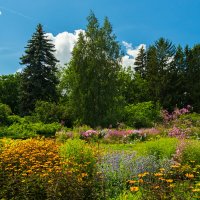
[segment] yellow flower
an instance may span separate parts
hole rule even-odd
[[[88,176],[87,173],[82,173],[82,177],[87,177]]]
[[[193,189],[192,192],[200,192],[200,191],[199,187],[198,189]]]
[[[138,181],[139,183],[143,183],[144,182],[143,179],[139,179]]]
[[[27,174],[23,173],[22,176],[27,176]]]
[[[136,180],[129,180],[128,182],[129,184],[133,184],[137,182]]]
[[[139,176],[137,177],[141,178],[149,174],[149,172],[145,172],[137,175]]]
[[[172,165],[171,168],[179,168],[180,166],[180,164],[175,164],[177,165]]]
[[[156,189],[160,188],[160,186],[154,186],[154,189]]]
[[[192,174],[187,173],[184,175],[188,178],[194,178],[194,175]]]
[[[158,169],[161,171],[165,171],[165,169],[163,168]]]
[[[168,183],[172,183],[173,181],[173,179],[166,179],[167,184]]]
[[[138,191],[139,189],[139,187],[130,187],[130,191]]]
[[[163,176],[163,173],[155,173],[154,176],[158,177]]]
[[[172,188],[176,186],[174,184],[170,184],[169,187]]]

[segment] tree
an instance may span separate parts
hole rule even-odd
[[[56,85],[58,82],[56,75],[56,63],[57,61],[53,54],[54,50],[54,46],[51,42],[47,37],[44,32],[41,24],[39,24],[36,29],[36,31],[28,42],[28,44],[26,48],[25,53],[21,58],[21,64],[26,66],[22,73],[22,77],[20,90],[21,94],[20,93],[21,114],[24,115],[30,114],[34,109],[35,104],[37,100],[50,101],[55,101],[57,97],[56,89]]]
[[[116,122],[116,115],[118,108],[120,96],[120,92],[118,86],[118,74],[120,70],[121,53],[119,44],[115,41],[116,37],[112,33],[112,26],[106,17],[103,25],[101,28],[98,21],[93,13],[91,13],[88,18],[88,23],[85,34],[81,33],[72,53],[72,59],[69,66],[71,77],[70,81],[71,89],[70,97],[75,114],[81,123],[87,124],[93,127],[101,125],[102,126],[107,126]]]
[[[165,38],[161,38],[152,46],[150,46],[147,52],[147,59],[146,74],[146,78],[148,82],[149,86],[149,90],[152,95],[151,98],[154,102],[158,101],[163,105],[168,88],[169,83],[170,85],[169,73],[173,60],[176,50],[175,46],[168,40],[163,39]]]
[[[192,105],[194,109],[194,111],[199,112],[200,112],[200,100],[199,102],[200,96],[200,56],[200,45],[196,45],[191,49],[186,48],[187,62],[186,60],[187,66],[186,72],[187,76],[186,80],[187,82],[187,88],[188,104]]]
[[[19,110],[19,105],[18,107],[19,101],[19,91],[20,79],[21,77],[19,73],[15,73],[17,74],[4,75],[0,76],[0,102],[4,104],[7,104],[15,114],[18,114]]]
[[[145,74],[146,66],[146,52],[143,46],[139,49],[139,52],[135,60],[135,61],[134,65],[136,66],[135,69],[136,73],[140,74],[140,76],[144,78],[146,73]]]

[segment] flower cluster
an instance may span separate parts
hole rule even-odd
[[[152,195],[153,199],[161,199],[165,196],[170,197],[171,194],[173,197],[177,197],[174,199],[178,199],[181,197],[185,198],[182,196],[185,192],[190,195],[191,199],[194,199],[191,197],[195,197],[196,194],[200,194],[200,187],[199,178],[200,178],[198,174],[199,166],[195,166],[194,168],[188,165],[183,165],[176,163],[178,164],[171,165],[170,171],[164,168],[160,168],[157,172],[147,172],[141,173],[136,176],[133,177],[133,179],[127,181],[128,187],[130,191],[135,193],[136,192],[140,190],[143,194],[145,199],[145,196]]]
[[[189,113],[191,109],[191,106],[189,105],[187,105],[186,108],[178,109],[179,108],[173,109],[175,110],[171,113],[170,113],[166,110],[162,110],[162,112],[161,112],[164,122],[167,123],[178,118],[179,116]]]
[[[86,131],[81,133],[81,137],[84,138],[84,139],[93,137],[98,135],[98,132],[94,130],[88,130]]]
[[[9,144],[5,146],[3,151],[0,155],[0,170],[5,173],[3,174],[8,174],[11,176],[19,175],[26,176],[33,174],[38,174],[42,176],[46,176],[53,171],[58,172],[62,171],[62,165],[65,163],[62,163],[60,158],[58,154],[58,147],[53,140],[41,139],[42,140],[31,139],[27,139],[29,140],[18,141],[12,144]]]

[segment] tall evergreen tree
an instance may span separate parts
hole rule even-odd
[[[168,76],[168,73],[170,69],[173,62],[173,56],[174,58],[176,47],[168,40],[163,39],[165,38],[161,38],[157,41],[156,41],[154,45],[150,47],[149,48],[147,52],[147,65],[146,69],[147,75],[147,80],[149,84],[149,89],[151,92],[152,96],[152,100],[157,101],[158,101],[163,105],[168,88],[167,87],[169,83],[170,85],[170,80]]]
[[[26,48],[25,53],[21,58],[21,64],[26,66],[22,73],[21,87],[20,89],[21,95],[20,93],[21,114],[24,115],[30,114],[31,111],[33,111],[35,104],[37,100],[52,101],[56,100],[57,97],[56,92],[56,85],[58,81],[56,77],[56,63],[57,61],[53,54],[54,50],[54,46],[51,42],[47,37],[44,32],[41,24],[39,24],[36,29],[36,31],[28,42],[28,44]]]
[[[144,78],[145,77],[146,63],[146,51],[143,46],[139,49],[139,52],[135,60],[135,61],[134,65],[136,66],[135,69],[136,73],[140,74],[140,76]]]
[[[200,112],[200,72],[200,45],[196,45],[191,49],[186,49],[187,61],[187,68],[186,72],[187,76],[186,80],[187,82],[187,90],[188,104],[192,105],[194,109],[194,111],[199,112]]]
[[[71,79],[71,100],[76,116],[81,122],[89,125],[93,127],[100,125],[105,126],[115,122],[115,116],[114,116],[117,112],[117,102],[120,96],[118,86],[118,74],[120,70],[120,60],[121,56],[119,44],[115,40],[115,35],[112,34],[112,27],[110,23],[107,18],[105,19],[102,27],[101,28],[97,19],[93,13],[91,13],[88,18],[88,23],[85,34],[81,33],[73,51],[72,55],[72,59],[70,63]]]

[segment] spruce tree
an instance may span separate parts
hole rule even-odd
[[[36,31],[28,42],[28,44],[26,48],[25,53],[21,58],[21,64],[26,66],[22,72],[22,76],[20,92],[21,92],[20,97],[20,102],[21,114],[24,115],[30,114],[34,109],[35,104],[37,100],[50,101],[55,101],[57,97],[56,92],[56,85],[58,81],[55,74],[57,70],[56,67],[56,63],[57,61],[53,54],[54,50],[54,46],[51,42],[47,37],[44,32],[41,24],[39,24],[36,29]]]
[[[146,52],[143,46],[139,49],[139,52],[135,60],[135,61],[134,65],[136,66],[135,69],[136,73],[138,73],[141,77],[145,77],[146,63]]]
[[[187,86],[187,92],[188,104],[192,105],[195,112],[200,112],[200,100],[199,102],[200,96],[200,45],[195,45],[193,48],[186,50],[187,60],[186,80]]]

